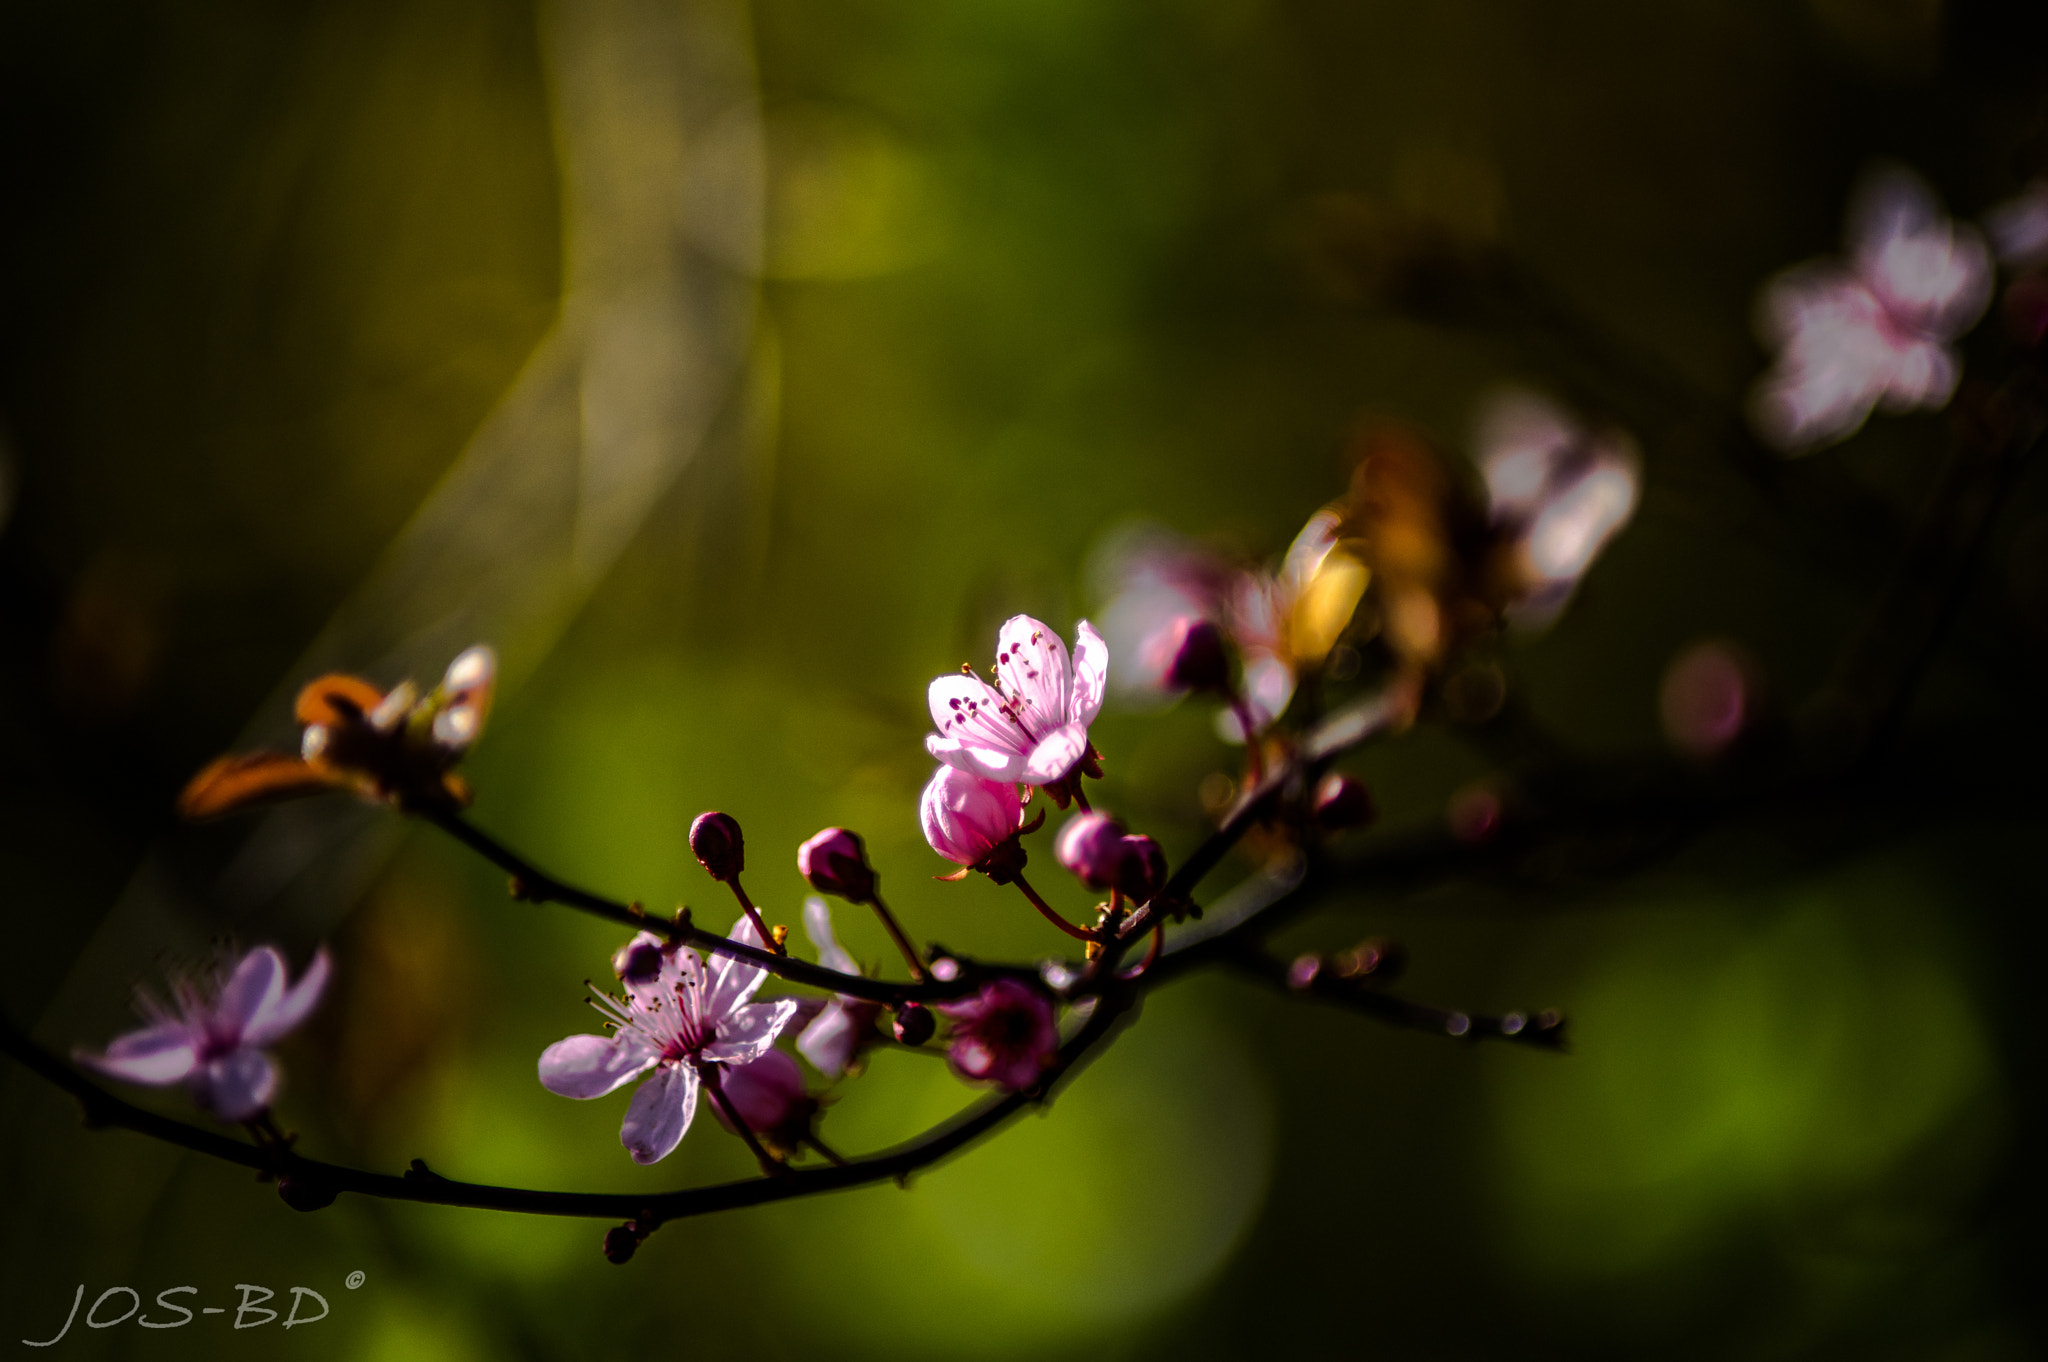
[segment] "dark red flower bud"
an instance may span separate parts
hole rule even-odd
[[[624,1264],[633,1257],[640,1243],[640,1237],[630,1225],[614,1226],[606,1232],[603,1243],[603,1255],[612,1264]]]
[[[1122,828],[1107,815],[1099,812],[1078,814],[1062,828],[1055,844],[1055,854],[1061,864],[1079,877],[1090,888],[1100,890],[1117,883],[1124,859],[1124,836]]]
[[[1164,652],[1169,660],[1163,677],[1167,688],[1201,691],[1221,691],[1227,688],[1229,680],[1228,660],[1221,632],[1213,622],[1196,617],[1181,617],[1172,626]]]
[[[295,1211],[308,1212],[324,1209],[336,1200],[337,1190],[334,1185],[319,1178],[300,1174],[285,1174],[278,1179],[277,1188],[280,1198]]]
[[[841,828],[827,828],[799,846],[797,861],[799,871],[818,892],[844,898],[853,903],[868,903],[874,901],[876,876],[866,859],[864,844],[858,835]]]
[[[919,1004],[913,1002],[904,1004],[897,1010],[892,1027],[895,1038],[904,1045],[914,1047],[924,1045],[932,1036],[935,1029],[935,1020],[930,1010]]]
[[[1127,897],[1137,904],[1148,903],[1166,881],[1168,869],[1163,852],[1154,839],[1143,835],[1132,835],[1121,838],[1122,857],[1115,886]]]
[[[727,882],[744,870],[744,845],[741,827],[735,819],[725,813],[713,811],[700,814],[690,828],[689,841],[693,854],[707,873],[716,881]]]
[[[1313,802],[1313,815],[1320,826],[1329,831],[1338,831],[1365,826],[1374,820],[1377,811],[1371,793],[1364,784],[1347,775],[1331,771],[1318,783]]]
[[[1447,818],[1453,835],[1461,841],[1475,845],[1490,840],[1500,829],[1503,813],[1500,795],[1483,783],[1474,783],[1463,788],[1453,795],[1447,805]]]
[[[626,983],[643,983],[653,979],[659,974],[661,963],[661,949],[657,943],[642,935],[616,952],[612,961],[616,975]]]

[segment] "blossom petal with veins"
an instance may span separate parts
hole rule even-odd
[[[1063,641],[1047,627],[1029,616],[1016,616],[1006,622],[999,633],[996,672],[1005,694],[1017,701],[1025,726],[1037,733],[1066,723],[1071,680],[1069,654]]]
[[[1088,748],[1087,727],[1086,723],[1072,723],[1060,727],[1035,744],[1026,759],[1020,783],[1031,785],[1046,785],[1056,783],[1074,768],[1086,754]]]
[[[592,1099],[607,1094],[644,1073],[658,1061],[660,1055],[634,1032],[611,1035],[580,1034],[554,1043],[543,1052],[538,1065],[539,1080],[551,1093],[577,1099]]]
[[[989,780],[1050,786],[1066,778],[1088,754],[1087,729],[1099,712],[1107,682],[1108,652],[1106,644],[1086,620],[1078,625],[1079,657],[1071,659],[1063,641],[1042,622],[1021,614],[1006,622],[999,634],[996,673],[1002,689],[993,688],[972,675],[951,674],[935,678],[928,690],[928,705],[938,732],[927,737],[927,751],[941,762]]]
[[[717,1040],[703,1048],[702,1058],[708,1061],[731,1064],[743,1064],[763,1054],[798,1011],[798,999],[784,998],[771,1003],[749,1004],[736,1009],[719,1026]]]
[[[645,1165],[659,1161],[674,1150],[694,1118],[700,1077],[693,1066],[685,1064],[659,1066],[636,1092],[621,1128],[621,1141],[635,1162]]]

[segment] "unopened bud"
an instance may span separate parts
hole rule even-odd
[[[603,1255],[612,1264],[624,1264],[633,1257],[640,1243],[640,1237],[631,1225],[614,1226],[606,1232],[603,1242]]]
[[[876,876],[866,860],[864,844],[858,835],[842,828],[827,828],[799,846],[797,861],[798,870],[818,892],[844,898],[853,903],[868,903],[874,901]]]
[[[1322,972],[1324,962],[1318,954],[1304,953],[1290,963],[1287,974],[1288,987],[1296,991],[1304,991],[1311,987]]]
[[[1312,806],[1313,815],[1319,826],[1329,831],[1340,831],[1365,826],[1375,819],[1377,811],[1370,790],[1361,782],[1337,771],[1326,774],[1317,787]]]
[[[285,1174],[278,1179],[277,1188],[280,1198],[292,1209],[303,1212],[316,1211],[330,1206],[336,1200],[337,1190],[332,1184],[320,1179],[303,1175]]]
[[[614,954],[612,962],[616,975],[623,981],[629,983],[644,983],[658,976],[661,964],[661,950],[653,941],[636,940],[629,943]]]
[[[913,1047],[921,1046],[932,1038],[935,1028],[935,1021],[931,1012],[923,1006],[914,1002],[903,1004],[896,1012],[892,1026],[894,1036],[902,1044]]]
[[[735,819],[722,812],[711,811],[699,815],[692,824],[689,835],[690,848],[705,871],[716,881],[727,882],[744,870],[744,845],[741,827]]]
[[[1407,962],[1407,950],[1401,943],[1382,937],[1371,937],[1360,943],[1335,961],[1340,974],[1347,978],[1358,979],[1369,977],[1375,982],[1387,982],[1399,976]]]
[[[1117,883],[1125,856],[1123,830],[1111,817],[1098,811],[1078,815],[1068,821],[1061,830],[1055,845],[1055,855],[1062,865],[1075,874],[1091,889],[1106,889]]]
[[[1464,787],[1452,796],[1447,805],[1446,816],[1453,836],[1469,845],[1489,841],[1499,830],[1502,819],[1502,806],[1500,796],[1482,782]]]
[[[1164,853],[1153,838],[1142,835],[1132,835],[1121,838],[1123,853],[1116,886],[1126,896],[1136,903],[1143,904],[1150,901],[1166,881],[1168,869]]]
[[[1740,650],[1725,642],[1710,640],[1693,645],[1673,660],[1665,674],[1659,691],[1659,715],[1666,738],[1682,755],[1700,761],[1712,760],[1732,745],[1754,718],[1758,690],[1752,668]]]
[[[1168,688],[1200,691],[1221,691],[1227,688],[1229,680],[1228,661],[1221,632],[1213,622],[1195,617],[1181,617],[1172,626],[1165,649],[1165,655],[1169,659],[1164,675],[1164,682]]]

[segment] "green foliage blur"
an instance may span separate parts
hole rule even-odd
[[[1645,369],[1733,410],[1761,366],[1749,301],[1772,270],[1836,248],[1846,186],[1874,155],[1912,163],[1964,214],[2015,192],[2048,130],[2044,26],[1990,4],[1905,0],[1642,4],[794,0],[0,3],[0,130],[7,184],[0,262],[0,1006],[60,1053],[126,1030],[131,986],[221,937],[335,951],[338,978],[315,1023],[285,1045],[280,1120],[318,1157],[532,1186],[654,1190],[746,1175],[749,1157],[706,1118],[662,1165],[638,1169],[616,1142],[626,1097],[565,1103],[534,1081],[539,1050],[595,1023],[579,996],[619,942],[601,925],[507,901],[502,878],[438,836],[343,799],[195,828],[174,822],[174,792],[214,753],[290,736],[289,695],[321,668],[430,680],[460,646],[489,636],[508,678],[474,759],[475,819],[559,875],[721,926],[730,911],[684,843],[694,814],[724,808],[747,828],[749,886],[772,922],[800,920],[795,844],[831,823],[859,829],[911,934],[987,957],[1028,958],[1063,946],[1015,896],[982,880],[945,885],[916,825],[928,678],[990,657],[998,622],[1023,610],[1066,628],[1104,602],[1090,560],[1110,533],[1143,521],[1266,558],[1344,486],[1346,436],[1369,413],[1406,420],[1461,448],[1479,395],[1513,379],[1633,428],[1645,451],[1646,499],[1556,628],[1507,652],[1510,693],[1567,750],[1599,761],[1659,758],[1658,680],[1687,643],[1733,639],[1787,714],[1825,677],[1891,562],[1744,481],[1703,423],[1524,333],[1394,316],[1312,249],[1332,213],[1398,214],[1513,255]],[[1461,1046],[1205,977],[1172,989],[1049,1110],[916,1181],[666,1226],[622,1269],[599,1257],[603,1225],[344,1199],[304,1216],[239,1170],[78,1122],[72,1102],[0,1066],[0,1347],[54,1335],[75,1292],[188,1285],[231,1313],[162,1332],[75,1323],[52,1356],[157,1358],[1036,1357],[2024,1358],[2042,1347],[2038,1284],[2020,1268],[2037,1209],[2039,804],[1989,810],[1930,788],[1923,808],[1817,839],[1758,820],[1722,829],[1627,878],[1346,894],[1287,931],[1290,950],[1400,938],[1410,996],[1480,1010],[1557,1006],[1573,1018],[1569,1054]],[[2038,760],[2048,624],[2048,506],[2028,469],[1913,721],[1973,727],[1981,759]],[[1238,762],[1198,706],[1105,716],[1100,800],[1182,854],[1206,829],[1201,783]],[[1470,733],[1428,725],[1356,755],[1390,837],[1427,825],[1495,760]],[[933,1058],[885,1052],[835,1093],[824,1130],[849,1152],[904,1139],[972,1098]],[[1926,416],[1882,421],[1793,474],[1906,522],[1931,480],[1943,426]],[[240,1283],[321,1291],[332,1313],[298,1329],[230,1327]],[[1036,881],[1075,917],[1089,901],[1039,840]],[[880,928],[842,908],[840,933],[862,960],[889,963]],[[137,1099],[185,1115],[176,1089]]]

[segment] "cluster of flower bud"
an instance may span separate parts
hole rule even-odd
[[[1092,812],[1075,816],[1061,830],[1054,849],[1058,860],[1092,890],[1114,890],[1138,906],[1150,901],[1166,881],[1167,868],[1164,853],[1150,836],[1126,834],[1121,824],[1104,813]]]

